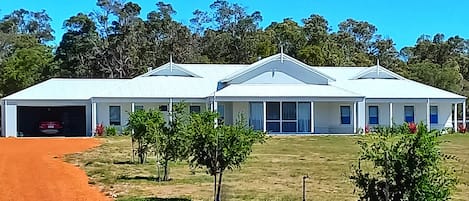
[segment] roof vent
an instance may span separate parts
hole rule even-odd
[[[147,70],[147,72],[150,72],[152,69],[152,67],[148,67]]]

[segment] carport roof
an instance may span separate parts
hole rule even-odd
[[[99,96],[105,91],[115,86],[119,83],[122,83],[123,79],[74,79],[54,78],[43,82],[20,91],[2,99],[5,100],[87,100],[93,97]]]

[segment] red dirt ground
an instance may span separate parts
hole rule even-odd
[[[85,172],[71,164],[63,162],[61,158],[64,154],[79,152],[99,145],[101,143],[96,139],[66,138],[40,139],[30,139],[0,138],[0,200],[23,201],[107,201],[112,200],[97,190],[99,189],[88,184],[88,178]]]

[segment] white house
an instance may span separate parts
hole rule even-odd
[[[174,103],[182,101],[189,103],[189,111],[217,110],[224,119],[225,123],[232,124],[241,113],[253,128],[266,131],[273,134],[348,134],[357,133],[366,126],[390,126],[407,122],[424,122],[430,129],[457,128],[453,121],[458,118],[458,104],[465,108],[465,97],[410,80],[396,74],[379,65],[368,67],[311,67],[287,55],[280,53],[264,59],[250,65],[204,64],[178,64],[170,62],[133,79],[51,79],[11,95],[2,99],[2,136],[38,136],[38,122],[48,120],[64,122],[64,135],[79,136],[91,136],[97,124],[112,125],[122,128],[126,126],[129,112],[139,109],[157,108],[168,114]],[[464,112],[462,119],[466,120]]]

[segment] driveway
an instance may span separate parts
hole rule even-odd
[[[40,201],[93,201],[110,200],[95,187],[88,184],[88,178],[85,172],[71,164],[63,162],[61,158],[64,154],[84,151],[85,150],[99,145],[101,143],[96,139],[76,138],[28,139],[0,138],[0,200],[29,201],[35,200]]]

